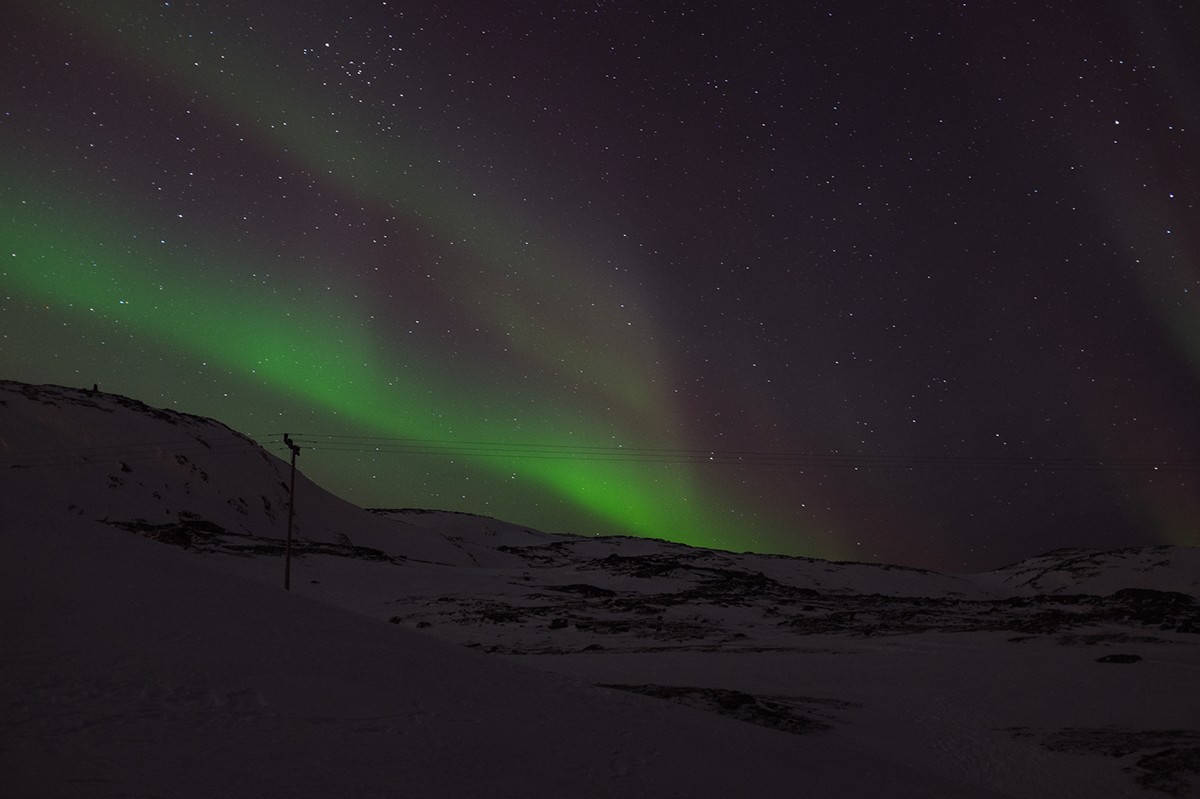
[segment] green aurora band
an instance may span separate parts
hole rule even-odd
[[[201,247],[206,256],[183,254],[148,242],[135,222],[136,212],[120,220],[107,208],[103,223],[89,210],[74,206],[66,191],[49,198],[5,175],[10,192],[3,201],[4,283],[32,302],[49,304],[95,326],[108,326],[149,337],[175,351],[218,363],[244,380],[261,383],[282,402],[302,398],[335,415],[350,433],[424,440],[445,438],[450,430],[461,441],[498,441],[517,447],[564,442],[611,447],[611,434],[564,406],[556,410],[539,395],[522,396],[520,388],[462,394],[464,375],[453,375],[435,356],[415,351],[399,351],[393,342],[386,358],[358,325],[340,320],[355,318],[350,309],[331,313],[329,296],[304,303],[281,299],[262,286],[236,277],[254,271],[251,263],[219,271],[213,264],[238,264],[218,246]],[[520,474],[599,520],[628,534],[664,537],[696,545],[730,549],[756,549],[749,535],[759,531],[729,521],[731,502],[693,474],[694,466],[623,460],[470,456],[471,461],[497,475]],[[536,400],[540,417],[524,423],[519,439],[479,417],[476,409],[487,406],[497,418],[528,418],[528,407]],[[403,385],[395,385],[395,362],[405,362]]]
[[[267,49],[273,58],[256,58],[229,47],[216,62],[200,44],[202,37],[182,36],[179,25],[161,21],[152,30],[140,4],[114,3],[102,10],[86,5],[79,12],[89,16],[90,32],[107,49],[144,60],[149,75],[171,75],[174,91],[185,95],[185,87],[205,98],[215,116],[234,121],[239,131],[249,131],[259,146],[344,195],[386,211],[396,211],[434,230],[436,238],[464,251],[492,282],[472,278],[453,281],[446,290],[481,311],[476,322],[513,343],[526,358],[574,377],[585,360],[593,389],[658,421],[670,416],[665,395],[656,386],[663,358],[653,350],[653,331],[642,330],[642,322],[627,325],[627,335],[613,341],[612,313],[640,293],[630,280],[614,287],[612,279],[600,279],[593,257],[567,244],[535,222],[516,213],[497,213],[495,203],[461,187],[442,188],[447,182],[486,186],[487,179],[478,175],[463,176],[421,165],[451,163],[454,159],[429,136],[420,137],[394,129],[379,138],[369,113],[334,96],[332,91],[311,78],[300,92],[294,87],[306,73],[303,61],[285,61],[294,48],[281,44]],[[556,318],[564,284],[573,295],[593,298],[590,314],[577,313],[551,330],[530,322],[531,315]],[[197,31],[220,30],[220,22],[194,21]],[[525,252],[519,264],[496,254],[516,251]],[[514,285],[511,292],[495,291],[501,280]],[[620,356],[632,350],[646,355],[638,360]],[[526,173],[520,166],[498,171],[510,174]],[[325,109],[338,106],[336,118]]]
[[[332,413],[346,433],[401,438],[607,447],[622,441],[665,450],[683,449],[682,428],[664,378],[667,360],[637,307],[645,302],[638,287],[612,270],[601,275],[593,259],[532,220],[501,211],[468,191],[441,189],[447,177],[418,165],[445,161],[432,142],[394,132],[378,137],[365,112],[337,100],[313,79],[299,91],[303,64],[280,62],[294,48],[228,47],[218,61],[176,21],[146,19],[141,4],[113,3],[100,7],[83,4],[61,19],[64,28],[118,57],[171,95],[205,97],[205,110],[235,134],[356,202],[419,221],[491,280],[447,274],[441,291],[475,314],[477,326],[537,373],[557,375],[557,379],[496,386],[473,367],[371,332],[349,298],[314,284],[284,298],[246,278],[279,255],[253,252],[254,241],[232,253],[228,244],[187,233],[186,253],[143,234],[156,211],[126,200],[124,208],[95,209],[72,201],[79,187],[48,189],[43,179],[6,175],[4,208],[5,282],[36,302],[64,307],[95,324],[100,318],[221,367],[285,400],[301,398]],[[766,519],[767,510],[736,501],[714,483],[714,467],[619,460],[475,457],[471,460],[497,477],[518,474],[619,531],[729,549],[789,549],[799,554],[835,557],[806,540],[801,554],[795,522]],[[591,305],[563,312],[562,286]],[[548,386],[575,383],[580,390],[556,399]],[[354,267],[345,262],[325,270],[349,275]],[[521,251],[520,264],[496,255]],[[503,281],[515,290],[497,291]]]

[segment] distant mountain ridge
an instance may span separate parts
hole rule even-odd
[[[26,496],[48,503],[47,511],[68,512],[159,535],[238,536],[280,541],[286,533],[287,464],[245,435],[213,419],[148,405],[135,399],[87,389],[0,381],[0,469],[25,487]],[[295,526],[303,546],[347,544],[374,549],[389,556],[458,565],[519,565],[513,548],[545,541],[541,557],[563,561],[606,556],[673,559],[678,562],[733,565],[795,586],[835,592],[873,592],[899,595],[985,597],[1074,593],[1106,594],[1125,587],[1161,588],[1200,597],[1200,549],[1163,546],[1108,551],[1055,550],[985,574],[949,575],[909,567],[710,550],[655,539],[577,536],[543,533],[474,514],[426,509],[360,509],[301,477],[298,489],[303,505]]]

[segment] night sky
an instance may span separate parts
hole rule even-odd
[[[297,439],[306,475],[364,507],[434,507],[481,513],[550,531],[651,535],[703,546],[962,570],[986,569],[1061,546],[1200,545],[1200,7],[1191,1],[1081,0],[1047,6],[1013,2],[314,2],[70,2],[7,0],[0,24],[0,378],[91,387],[219,419],[286,455],[280,433]]]

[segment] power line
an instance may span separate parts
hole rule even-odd
[[[968,471],[1066,471],[1200,473],[1200,459],[1101,459],[1070,457],[991,457],[825,453],[815,452],[630,447],[597,445],[490,442],[324,434],[295,434],[292,441],[318,452],[339,452],[384,455],[419,455],[444,457],[655,464],[718,465],[820,469],[934,469]],[[116,445],[16,451],[0,454],[0,467],[45,467],[106,461],[135,462],[192,454],[230,454],[251,452],[258,448],[281,453],[288,449],[278,433],[266,433],[250,439],[234,432],[228,439],[211,443],[194,438]]]
[[[295,439],[315,451],[456,457],[680,464],[711,464],[852,469],[941,469],[960,470],[1200,472],[1200,459],[1095,459],[1071,457],[1021,457],[993,458],[956,456],[898,455],[853,455],[830,453],[747,450],[714,450],[547,444],[514,444],[502,442],[461,441],[316,434],[296,434]]]

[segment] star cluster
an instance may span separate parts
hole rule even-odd
[[[7,379],[90,385],[218,418],[279,449],[286,431],[306,448],[300,465],[322,485],[364,506],[433,506],[489,514],[548,530],[658,536],[706,546],[962,569],[986,568],[1053,547],[1200,542],[1200,136],[1200,17],[1189,3],[1166,0],[1070,2],[1039,9],[980,3],[679,3],[491,4],[266,2],[17,2],[0,34],[0,364]]]

